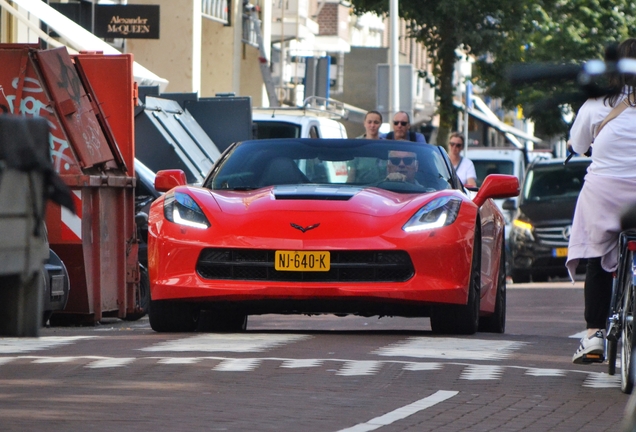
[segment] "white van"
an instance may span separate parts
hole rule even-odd
[[[345,126],[336,119],[341,117],[329,111],[303,108],[255,108],[252,114],[252,119],[256,129],[255,133],[256,139],[283,138],[348,138]],[[346,162],[325,162],[329,181],[343,183],[347,182],[348,172]]]
[[[253,110],[252,117],[253,122],[256,128],[256,139],[281,138],[347,138],[347,133],[344,125],[327,113],[325,115],[301,108],[257,108]]]
[[[481,148],[469,148],[467,152],[467,156],[474,164],[477,177],[477,186],[481,185],[487,175],[492,174],[505,174],[517,176],[520,186],[524,178],[526,166],[526,157],[523,151],[517,148],[505,148],[483,147]],[[506,222],[505,236],[506,240],[507,264],[507,274],[510,274],[510,266],[511,258],[508,240],[512,221],[514,217],[514,211],[510,210],[503,210],[503,204],[506,199],[496,199],[495,202],[502,212]],[[517,207],[517,197],[511,198]]]

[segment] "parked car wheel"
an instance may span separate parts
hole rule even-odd
[[[529,272],[521,270],[514,270],[513,268],[512,273],[512,278],[514,283],[526,283],[530,282],[530,276]]]

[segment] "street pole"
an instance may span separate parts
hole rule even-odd
[[[463,130],[464,134],[464,157],[468,158],[467,157],[468,145],[469,145],[468,140],[469,115],[469,111],[472,110],[472,81],[467,80],[465,84],[465,106],[466,108],[464,114],[464,126]]]
[[[398,0],[390,0],[390,48],[389,71],[390,84],[389,93],[389,122],[393,117],[400,109],[399,86],[399,60],[398,29],[399,23]]]

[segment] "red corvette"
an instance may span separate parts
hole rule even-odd
[[[489,175],[472,198],[460,183],[443,148],[427,144],[382,140],[279,139],[246,141],[232,145],[215,164],[201,186],[186,185],[184,174],[178,170],[159,171],[155,183],[156,189],[167,192],[153,203],[149,217],[149,269],[151,288],[150,325],[156,331],[195,331],[201,311],[206,311],[206,323],[212,331],[244,331],[248,315],[272,313],[289,314],[340,314],[430,317],[434,333],[471,334],[480,331],[503,332],[505,328],[506,289],[503,216],[491,199],[518,195],[520,186],[515,176]]]

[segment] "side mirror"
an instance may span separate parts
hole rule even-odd
[[[520,189],[518,178],[512,175],[496,174],[491,174],[486,177],[479,190],[473,200],[475,204],[481,207],[487,199],[509,198],[519,195]]]
[[[160,192],[166,192],[177,186],[181,186],[186,184],[186,178],[185,174],[182,170],[176,169],[171,169],[169,170],[161,170],[156,173],[155,181],[154,185],[156,190]]]
[[[505,210],[511,211],[515,211],[517,208],[515,201],[511,199],[506,199],[502,204],[502,209]]]

